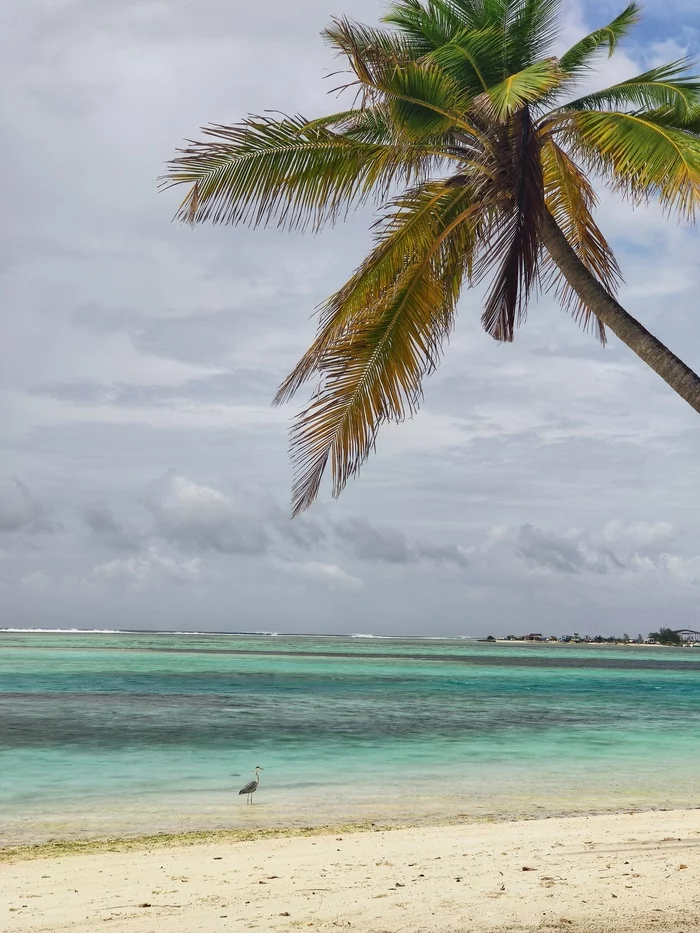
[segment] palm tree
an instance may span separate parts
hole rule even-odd
[[[205,127],[206,141],[193,142],[172,161],[163,184],[190,186],[177,215],[184,221],[278,226],[289,229],[320,228],[370,200],[381,207],[373,250],[344,286],[320,306],[318,332],[313,344],[281,386],[275,401],[285,402],[311,377],[317,381],[312,397],[292,428],[291,445],[296,471],[292,505],[295,514],[311,505],[329,460],[336,497],[369,456],[381,422],[400,421],[419,407],[422,379],[436,368],[463,288],[489,279],[482,316],[483,328],[497,340],[511,341],[535,289],[552,289],[583,326],[592,328],[604,344],[606,326],[699,412],[700,378],[620,306],[615,298],[621,270],[593,215],[597,200],[591,173],[637,205],[656,197],[667,212],[691,220],[700,202],[700,80],[688,75],[686,59],[656,68],[601,91],[575,96],[576,83],[588,74],[600,52],[612,53],[640,13],[634,2],[609,24],[583,38],[559,58],[551,54],[563,0],[395,0],[379,29],[335,19],[323,34],[349,67],[345,89],[355,93],[351,108],[314,121],[300,116],[249,117],[237,125]]]

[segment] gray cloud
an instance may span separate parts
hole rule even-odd
[[[338,549],[360,561],[374,563],[404,564],[421,562],[465,567],[468,563],[464,552],[455,545],[436,545],[425,541],[411,540],[400,530],[384,526],[376,526],[361,516],[349,516],[336,521],[323,513],[315,517],[305,515],[294,521],[273,499],[254,490],[239,491],[230,496],[218,489],[192,481],[171,470],[150,485],[139,499],[154,519],[150,537],[159,537],[184,549],[211,550],[226,554],[261,555],[273,552],[288,559],[290,554]],[[124,537],[124,529],[107,510],[92,508],[87,513],[88,524],[107,541]],[[313,562],[303,561],[304,566],[315,566]]]
[[[162,586],[172,583],[178,585],[188,585],[200,583],[204,575],[204,569],[200,558],[192,558],[179,561],[170,556],[161,554],[156,547],[150,547],[143,554],[109,561],[95,566],[87,578],[89,583],[105,583],[142,589],[151,585]]]
[[[134,531],[126,529],[123,524],[117,520],[110,509],[104,504],[93,504],[83,510],[82,516],[85,523],[98,541],[116,549],[127,550],[135,550],[139,548],[143,540],[143,536]]]
[[[17,479],[3,483],[0,487],[0,532],[23,532],[31,534],[45,534],[52,533],[60,528],[58,524],[51,520],[43,503],[32,494],[25,484]]]
[[[360,559],[367,560],[383,561],[389,563],[405,564],[416,560],[415,553],[410,547],[406,536],[400,532],[392,529],[376,527],[367,520],[361,517],[353,517],[334,523],[334,530],[340,541],[347,545],[353,554]]]
[[[333,522],[333,532],[355,557],[361,560],[385,562],[391,564],[406,564],[424,561],[440,564],[453,564],[459,567],[466,567],[468,562],[464,552],[454,545],[440,546],[421,541],[411,541],[400,530],[374,525],[360,515]]]
[[[608,549],[594,549],[584,541],[544,532],[528,524],[519,529],[517,540],[517,553],[536,566],[547,570],[565,573],[581,573],[587,571],[597,573],[608,573],[611,568],[624,569],[623,563]]]
[[[154,533],[166,540],[186,547],[217,551],[226,554],[258,555],[267,552],[270,543],[267,531],[258,520],[233,503],[227,496],[215,489],[191,482],[171,470],[160,479],[152,484],[142,498],[142,503],[152,515],[154,522]]]
[[[269,403],[277,389],[274,376],[268,372],[254,369],[236,369],[225,373],[216,374],[210,377],[186,380],[177,386],[139,385],[124,383],[109,384],[88,380],[39,384],[32,389],[32,393],[83,406],[108,406],[130,408],[170,407],[177,403],[208,404],[223,404],[247,402]]]

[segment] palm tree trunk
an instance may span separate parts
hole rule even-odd
[[[545,210],[542,228],[542,239],[551,257],[578,296],[599,320],[658,374],[673,390],[690,404],[696,411],[700,412],[700,377],[630,315],[622,307],[593,276],[580,260],[550,213]]]

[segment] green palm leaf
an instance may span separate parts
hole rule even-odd
[[[471,3],[467,0],[428,0],[424,5],[417,0],[400,0],[392,4],[382,21],[398,28],[403,35],[410,36],[413,41],[421,43],[426,52],[436,49],[449,42],[459,33],[465,30],[475,31],[484,27],[483,3]]]
[[[639,4],[632,2],[613,21],[603,28],[594,31],[582,39],[560,57],[560,63],[563,70],[572,77],[577,77],[589,70],[597,53],[606,48],[611,57],[619,42],[639,19],[641,9]]]
[[[191,222],[266,224],[274,219],[282,227],[300,229],[335,220],[343,211],[372,197],[383,200],[394,183],[410,183],[419,179],[442,157],[440,153],[420,145],[397,146],[357,140],[296,117],[278,121],[254,117],[232,127],[208,127],[204,131],[211,141],[195,142],[170,164],[162,187],[184,184],[192,186],[178,211],[178,218]]]
[[[700,80],[696,77],[687,74],[688,60],[684,59],[653,69],[600,91],[584,96],[564,105],[561,110],[640,110],[659,109],[675,113],[682,119],[691,114],[700,104]]]
[[[549,55],[558,32],[558,16],[561,12],[562,0],[522,0],[522,2],[514,5],[516,11],[508,29],[508,71],[513,72],[521,71],[535,60]]]
[[[665,209],[692,220],[700,204],[700,139],[684,131],[638,115],[610,112],[580,111],[569,115],[569,122],[564,126],[562,135],[573,151],[594,171],[603,173],[612,188],[630,197],[635,202],[642,203],[655,196]]]
[[[479,30],[464,30],[458,33],[451,39],[432,50],[425,56],[426,60],[437,64],[460,83],[474,97],[502,81],[503,73],[502,59],[503,37],[502,31],[493,26]]]
[[[675,110],[667,108],[662,108],[655,110],[645,111],[636,115],[643,117],[646,122],[657,124],[662,127],[668,127],[680,130],[689,135],[696,137],[700,136],[700,103],[691,109],[687,114],[681,115]]]
[[[583,38],[558,60],[549,57],[563,0],[395,0],[384,20],[389,28],[371,28],[343,18],[332,21],[324,36],[348,66],[345,89],[356,95],[348,108],[318,119],[250,117],[234,127],[211,126],[172,161],[162,187],[184,184],[190,187],[177,216],[191,222],[266,224],[316,229],[369,200],[385,206],[375,229],[375,247],[347,283],[321,306],[317,338],[279,389],[276,402],[288,400],[309,377],[318,380],[310,405],[299,415],[292,433],[295,513],[308,506],[317,494],[325,466],[331,466],[335,496],[366,460],[382,422],[402,420],[418,407],[423,378],[435,368],[450,330],[462,285],[491,279],[481,323],[497,340],[511,340],[536,287],[552,287],[577,320],[606,339],[600,318],[700,412],[700,380],[618,306],[613,297],[621,279],[620,270],[594,216],[597,201],[589,177],[593,172],[637,203],[657,196],[664,208],[692,218],[700,204],[700,79],[687,74],[685,61],[654,68],[602,91],[559,104],[600,52],[612,53],[640,12],[633,2],[607,26]]]
[[[392,55],[385,55],[382,48],[376,44],[370,57],[364,54],[366,39],[364,33],[348,20],[337,20],[333,26],[333,43],[346,55],[357,80],[345,87],[356,86],[364,106],[383,103],[391,109],[393,119],[402,125],[404,134],[415,139],[446,132],[456,126],[469,133],[474,133],[474,124],[465,118],[472,95],[436,63],[426,60],[398,59]]]
[[[502,122],[527,105],[535,103],[560,86],[565,76],[561,70],[556,59],[546,59],[530,65],[521,71],[511,75],[499,84],[491,87],[475,101],[478,107],[482,107],[497,121]]]

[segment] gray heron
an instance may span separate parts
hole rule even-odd
[[[252,795],[257,789],[260,780],[259,775],[259,771],[264,770],[261,766],[257,766],[254,770],[255,775],[255,779],[247,784],[239,791],[239,795],[247,795],[247,803],[252,804]]]

